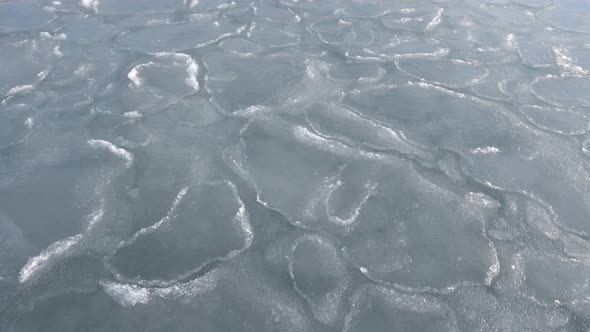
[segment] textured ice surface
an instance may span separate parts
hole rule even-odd
[[[130,112],[156,112],[161,110],[165,106],[178,100],[184,96],[190,95],[196,93],[200,88],[198,77],[199,65],[193,58],[186,54],[182,53],[159,53],[156,56],[149,58],[147,62],[138,64],[132,67],[127,74],[128,85],[121,88],[121,101],[127,108]]]
[[[562,134],[569,135],[579,135],[583,134],[590,129],[590,120],[585,115],[584,109],[574,110],[567,110],[556,108],[543,107],[532,105],[526,105],[521,108],[521,112],[534,124],[540,128]]]
[[[463,87],[476,84],[488,75],[487,69],[470,63],[454,59],[450,60],[443,60],[433,61],[412,59],[410,60],[401,60],[396,63],[398,69],[413,77],[429,82],[453,88]]]
[[[224,37],[235,34],[244,28],[224,17],[218,19],[214,16],[209,14],[195,14],[183,22],[157,22],[150,24],[149,20],[146,25],[137,30],[122,33],[117,39],[115,45],[123,49],[135,50],[149,53],[153,53],[186,50],[202,47],[209,45],[219,40]],[[194,31],[199,31],[198,35]]]
[[[566,331],[577,330],[571,327],[567,311],[557,306],[546,306],[538,304],[525,297],[500,297],[481,287],[467,287],[457,291],[452,297],[451,302],[456,309],[458,325],[464,331],[524,331],[528,330],[543,331]]]
[[[12,95],[21,92],[33,89],[36,83],[45,78],[57,60],[61,57],[60,53],[54,53],[55,47],[58,47],[58,43],[52,40],[48,41],[44,40],[36,40],[40,38],[37,35],[35,39],[29,39],[9,41],[4,43],[0,42],[2,46],[2,52],[0,56],[0,60],[4,68],[2,77],[0,79],[0,95]]]
[[[493,218],[497,211],[497,205],[481,203],[470,195],[462,196],[439,187],[415,171],[409,164],[394,160],[383,165],[372,165],[364,163],[351,163],[343,169],[341,176],[349,191],[356,185],[355,191],[361,192],[365,188],[370,189],[366,197],[356,198],[358,213],[344,239],[344,253],[368,278],[411,288],[447,291],[456,285],[469,283],[490,284],[499,269],[494,245],[486,236],[484,226],[486,218]],[[354,183],[357,178],[365,178],[365,183]],[[437,210],[436,216],[424,211]],[[455,236],[463,241],[454,240]]]
[[[350,310],[346,317],[344,331],[458,331],[452,310],[444,303],[433,296],[401,293],[393,289],[377,286],[361,286],[351,299]]]
[[[399,39],[394,39],[393,41],[387,42],[381,45],[371,46],[364,49],[365,55],[358,55],[356,58],[360,60],[365,59],[369,61],[374,60],[380,60],[384,61],[402,58],[433,58],[447,55],[449,52],[448,48],[445,48],[440,41],[431,38],[409,37]]]
[[[590,22],[588,19],[590,8],[590,4],[583,0],[565,0],[556,2],[554,6],[545,8],[541,13],[541,17],[553,26],[562,30],[590,34]]]
[[[562,77],[548,76],[546,77],[538,78],[531,83],[531,91],[541,100],[553,105],[565,107],[586,106],[590,106],[590,96],[588,96],[588,92],[590,89],[590,83],[587,77]]]
[[[0,331],[28,332],[43,331],[492,331],[588,332],[590,326],[590,3],[586,0],[89,0],[0,0]]]
[[[141,229],[128,240],[120,245],[110,263],[116,270],[120,278],[134,280],[143,284],[161,283],[166,284],[186,277],[192,273],[198,272],[205,265],[215,260],[224,260],[235,256],[249,247],[252,241],[252,232],[248,214],[237,193],[234,184],[224,183],[183,188],[176,197],[167,215],[152,225]],[[146,256],[154,258],[152,262],[135,266],[128,263]]]
[[[342,296],[348,284],[347,272],[344,263],[337,250],[330,241],[317,236],[303,236],[295,241],[289,267],[295,288],[299,293],[308,303],[316,319],[325,324],[334,324],[338,310],[342,303]]]
[[[0,3],[0,31],[5,32],[15,32],[26,31],[43,27],[56,18],[56,15],[49,10],[42,7],[42,4],[35,1],[23,0],[25,1],[12,1]]]
[[[182,0],[141,0],[129,2],[124,2],[113,0],[92,0],[92,7],[95,7],[98,12],[107,15],[133,15],[166,12],[171,12],[182,8],[184,4]],[[81,3],[84,7],[89,0],[84,0]]]

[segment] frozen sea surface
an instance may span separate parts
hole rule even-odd
[[[577,0],[0,0],[0,331],[257,331],[590,331],[590,1]]]

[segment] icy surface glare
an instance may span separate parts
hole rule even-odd
[[[489,331],[590,332],[590,1],[583,0],[0,0],[0,332],[77,331]]]

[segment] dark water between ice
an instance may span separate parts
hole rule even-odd
[[[0,331],[588,331],[590,323],[590,4],[587,0],[437,0],[430,1],[290,0],[224,1],[220,0],[0,0]]]

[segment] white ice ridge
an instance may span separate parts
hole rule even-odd
[[[292,130],[295,137],[298,141],[335,154],[347,156],[354,156],[369,159],[383,159],[381,154],[355,149],[340,142],[329,139],[312,132],[308,128],[296,125]]]
[[[329,151],[346,151],[350,149],[343,144],[338,142],[327,139],[312,132],[307,128],[300,126],[295,126],[293,129],[293,133],[296,138],[303,142],[312,143],[319,147],[323,147]]]
[[[140,304],[146,304],[155,299],[174,299],[186,296],[195,296],[209,291],[215,288],[219,277],[217,271],[214,270],[201,277],[185,283],[175,284],[168,287],[155,287],[153,288],[140,286],[132,284],[125,284],[112,281],[101,281],[100,283],[106,293],[121,305],[125,307],[134,306]]]
[[[138,231],[129,239],[120,243],[119,247],[121,247],[128,243],[131,243],[137,240],[138,237],[144,234],[148,234],[154,232],[163,225],[168,224],[170,221],[171,217],[173,217],[176,210],[188,192],[189,187],[183,187],[179,192],[175,198],[166,216],[161,219],[153,225],[143,228]]]
[[[11,88],[8,92],[7,95],[13,95],[18,93],[23,92],[29,91],[34,89],[34,85],[30,84],[28,85],[22,85]]]
[[[52,35],[52,34],[46,31],[44,31],[40,33],[40,35],[42,38],[54,40],[64,40],[68,37],[67,36],[65,33],[57,33]]]
[[[23,92],[25,92],[33,90],[38,82],[46,78],[50,71],[49,69],[46,69],[36,74],[38,79],[36,83],[23,85],[16,86],[12,88],[8,91],[7,96],[9,96]]]
[[[60,45],[56,45],[53,50],[53,54],[56,56],[61,58],[63,55],[63,53],[60,48]]]
[[[140,112],[136,111],[129,111],[131,112],[127,112],[123,113],[123,116],[130,119],[138,119],[143,117],[143,116]]]
[[[354,223],[359,215],[364,205],[377,191],[378,183],[370,182],[366,182],[364,185],[366,191],[361,199],[350,215],[346,218],[342,218],[332,213],[329,207],[329,200],[332,195],[338,188],[342,186],[342,181],[338,180],[330,189],[330,191],[326,199],[325,205],[330,221],[343,226],[348,226]]]
[[[199,89],[199,84],[197,80],[198,68],[198,64],[190,57],[189,56],[186,62],[187,64],[187,75],[188,75],[185,81],[186,84],[191,87],[196,91],[200,90]]]
[[[484,280],[484,285],[490,286],[493,280],[499,275],[500,271],[500,262],[498,256],[497,250],[494,244],[490,239],[488,244],[492,252],[491,256],[493,261],[491,265],[489,267]],[[487,234],[486,237],[487,239]]]
[[[570,55],[568,54],[568,50],[562,47],[554,47],[553,50],[555,57],[556,62],[559,67],[563,70],[565,74],[571,74],[575,76],[586,76],[590,75],[590,73],[582,68],[582,67],[577,65]]]
[[[476,154],[496,154],[502,151],[496,147],[490,146],[486,146],[488,147],[479,147],[471,150],[471,153]]]
[[[125,165],[127,168],[131,166],[135,157],[128,151],[124,149],[119,147],[108,141],[102,140],[92,139],[88,140],[88,144],[94,148],[100,148],[105,149],[117,156],[125,161]]]
[[[168,52],[160,52],[153,55],[158,59],[171,59],[177,64],[182,61],[187,74],[185,81],[186,85],[197,91],[199,90],[198,75],[199,67],[197,62],[190,56],[184,53]],[[141,86],[143,84],[143,80],[140,75],[140,73],[144,68],[157,65],[155,62],[151,61],[147,63],[137,65],[131,69],[127,76],[130,81],[137,87]]]
[[[46,267],[50,259],[57,256],[60,256],[66,253],[82,239],[82,234],[77,234],[77,235],[55,242],[37,256],[30,258],[20,271],[18,279],[20,283],[24,283],[28,281],[41,270]]]
[[[30,258],[27,262],[21,269],[19,273],[19,283],[25,283],[30,280],[40,272],[47,267],[51,259],[66,255],[83,239],[85,233],[81,233],[58,241],[52,244],[38,255]],[[88,224],[86,232],[94,228],[94,227],[104,216],[104,209],[103,202],[100,207],[88,216]]]
[[[432,30],[440,24],[442,20],[442,15],[444,11],[444,8],[439,8],[436,14],[433,18],[427,25],[425,29],[428,30],[426,31]]]
[[[510,33],[508,34],[507,34],[505,39],[506,45],[510,48],[514,49],[517,48],[518,40],[517,42],[516,36],[514,33]]]
[[[253,105],[243,109],[241,109],[237,111],[230,114],[230,116],[235,117],[239,117],[250,118],[256,115],[267,112],[273,110],[269,107],[261,105]]]
[[[94,10],[96,12],[98,8],[99,2],[99,0],[81,0],[80,3],[81,6],[86,8]]]
[[[143,81],[139,75],[139,71],[145,67],[152,65],[156,65],[155,64],[154,62],[149,62],[147,63],[138,65],[132,68],[130,72],[129,72],[127,76],[129,80],[133,82],[134,85],[138,87],[142,85]]]
[[[199,84],[197,80],[198,69],[199,69],[197,62],[190,56],[186,54],[174,52],[170,53],[167,52],[155,53],[156,58],[163,58],[170,57],[176,60],[184,61],[186,66],[187,78],[185,79],[185,83],[196,91],[200,90],[199,89]]]
[[[227,258],[233,257],[242,252],[251,246],[254,236],[251,223],[250,225],[249,215],[246,210],[245,205],[239,197],[237,193],[237,189],[233,183],[228,182],[237,198],[239,202],[240,206],[238,211],[233,219],[234,224],[237,224],[244,236],[244,245],[239,249],[234,250],[228,254]]]

